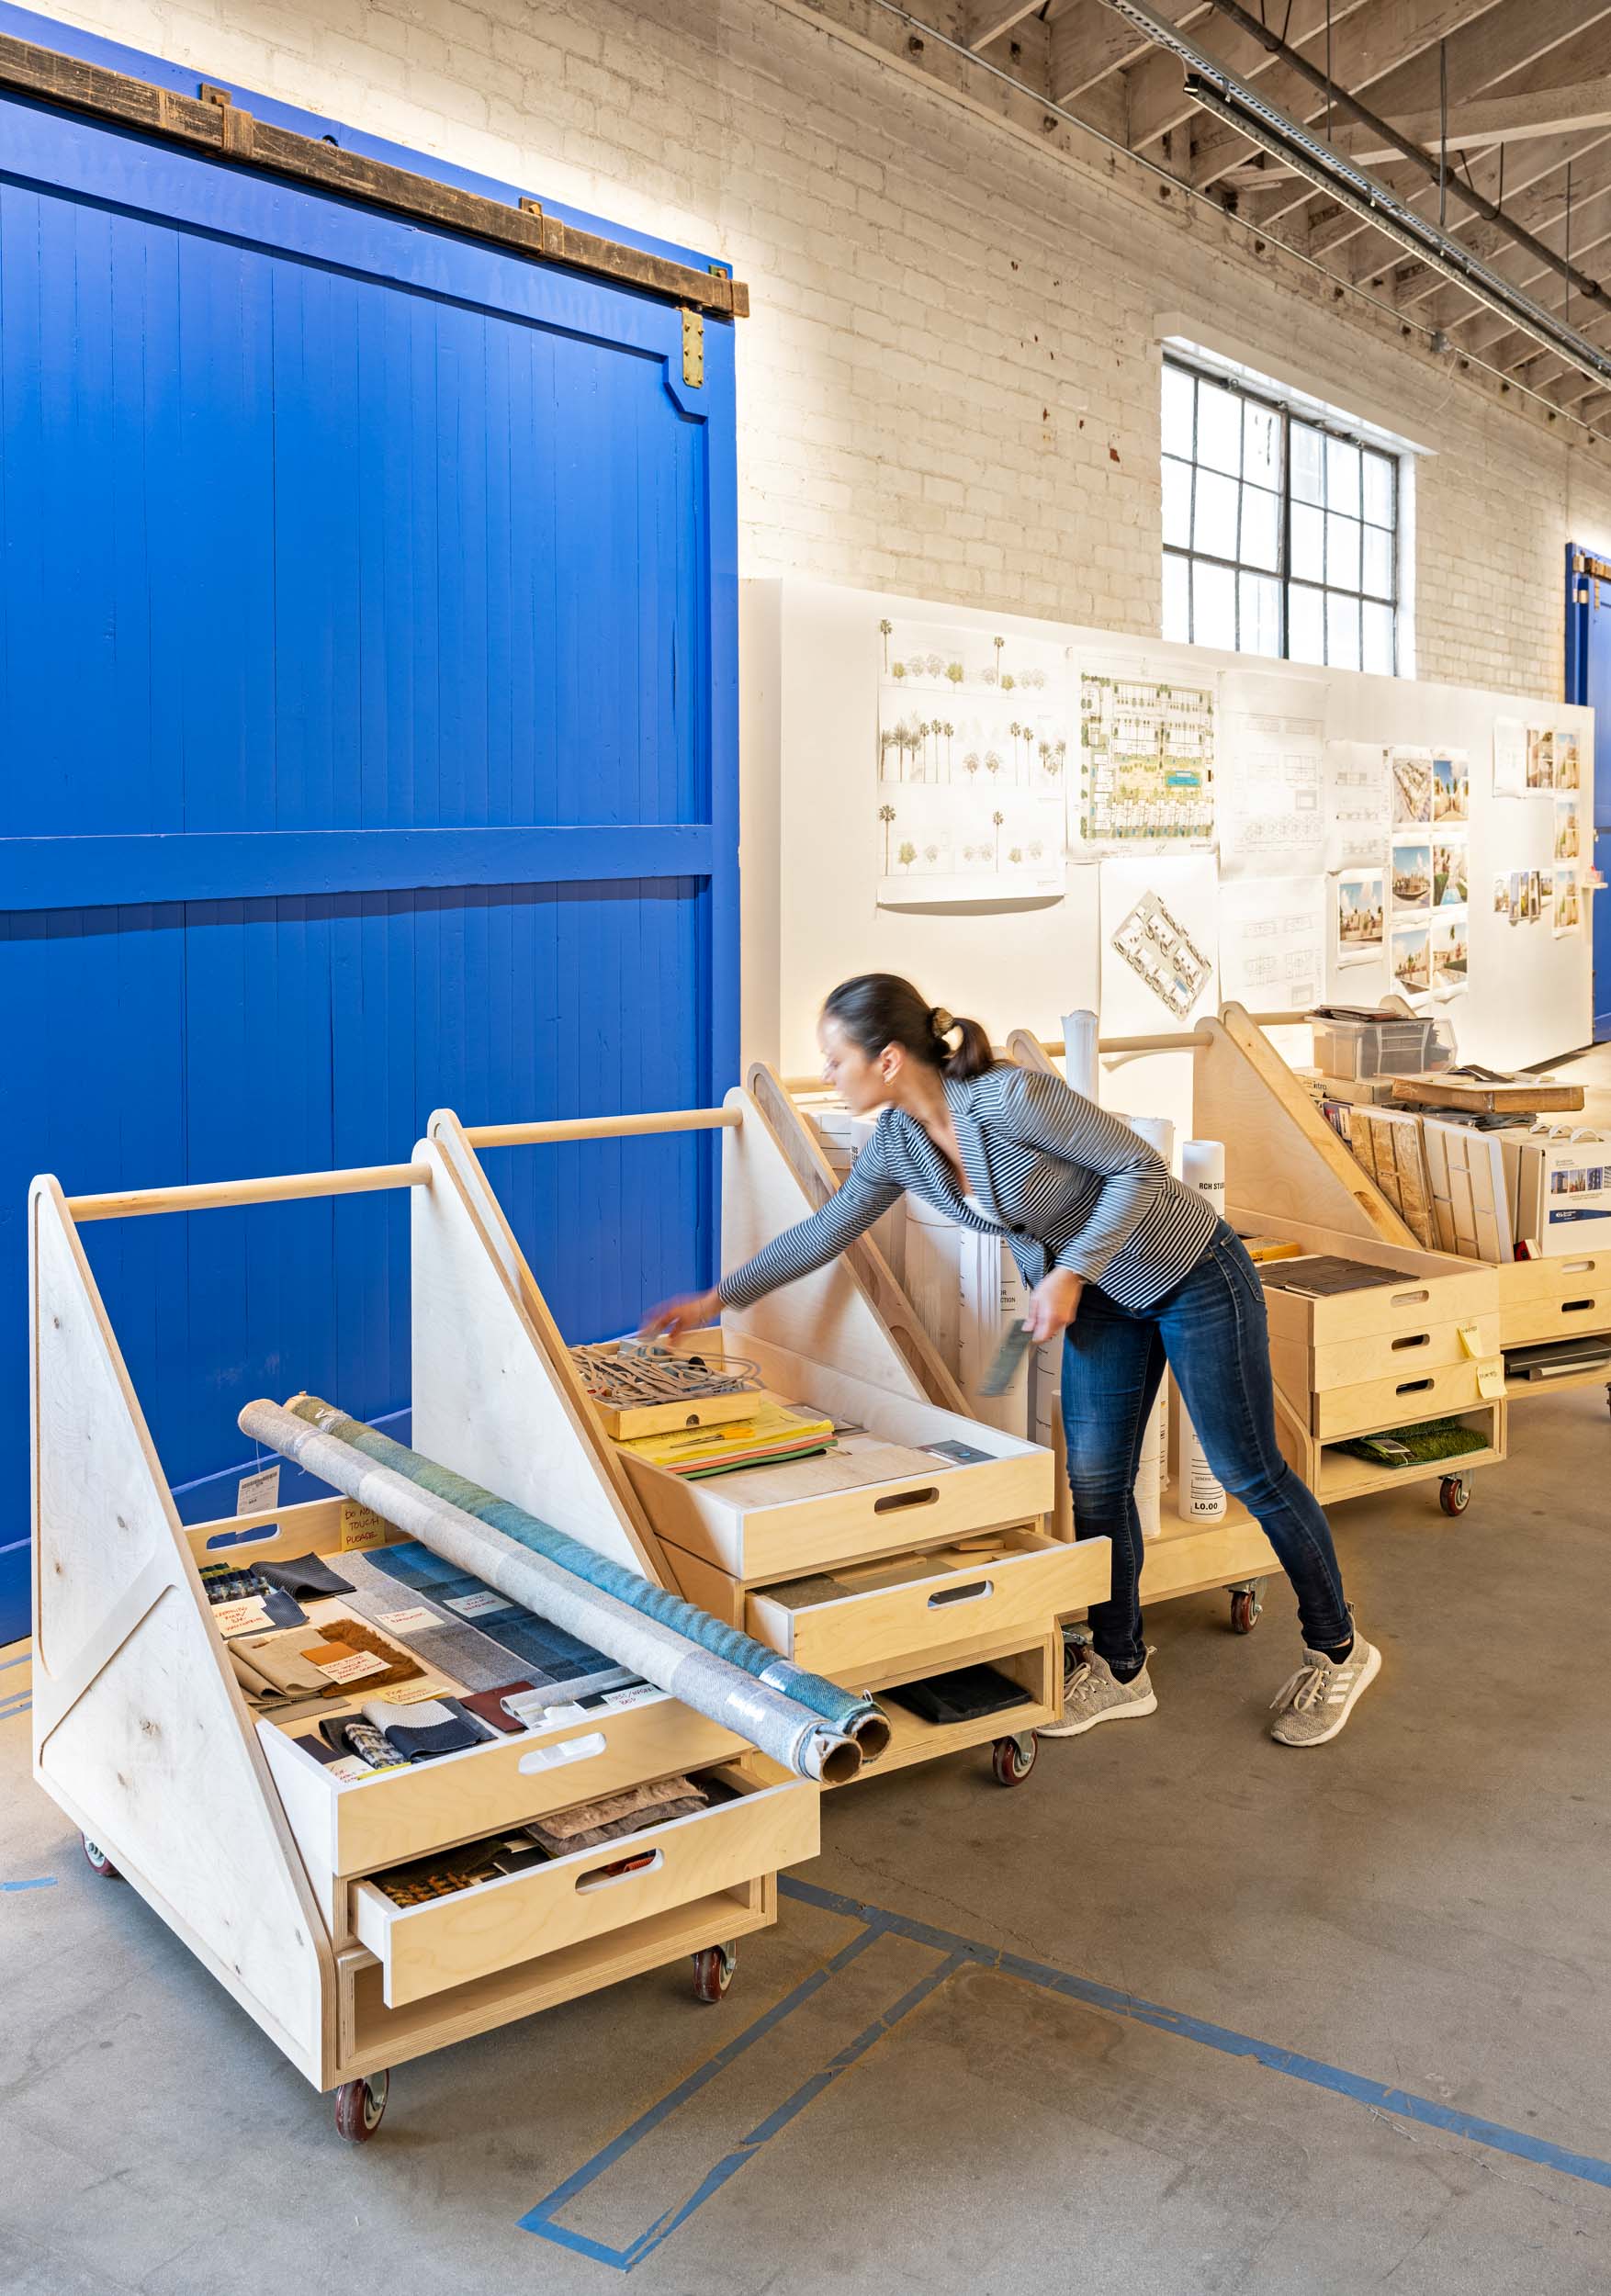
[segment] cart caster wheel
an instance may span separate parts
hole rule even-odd
[[[1439,1500],[1442,1510],[1447,1515],[1457,1517],[1466,1512],[1470,1501],[1470,1483],[1469,1476],[1447,1476],[1440,1480]]]
[[[1038,1759],[1038,1740],[1033,1732],[996,1739],[992,1751],[992,1772],[996,1782],[1005,1787],[1016,1786],[1028,1777]]]
[[[693,1956],[693,1987],[695,1999],[707,2004],[719,2002],[729,1989],[736,1967],[736,1948],[729,1944],[704,1948]]]
[[[384,2071],[373,2076],[343,2083],[334,2091],[334,2111],[337,2132],[347,2143],[365,2144],[377,2132],[384,2114],[389,2094],[389,2072]]]
[[[1231,1590],[1230,1621],[1233,1631],[1239,1635],[1248,1634],[1254,1629],[1262,1615],[1262,1603],[1256,1591],[1250,1588]]]
[[[116,1880],[122,1878],[118,1869],[98,1844],[86,1835],[80,1835],[84,1855],[92,1871],[103,1878]]]

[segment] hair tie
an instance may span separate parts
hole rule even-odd
[[[956,1025],[952,1016],[938,1006],[929,1009],[929,1019],[931,1031],[936,1039],[942,1041],[954,1029]]]

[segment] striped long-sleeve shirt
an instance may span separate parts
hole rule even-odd
[[[944,1080],[971,1196],[996,1217],[983,1217],[959,1193],[950,1163],[914,1119],[898,1109],[886,1109],[839,1189],[817,1212],[786,1231],[718,1287],[725,1305],[739,1308],[829,1262],[909,1189],[964,1226],[1004,1236],[1027,1283],[1036,1284],[1055,1266],[1098,1284],[1121,1306],[1143,1313],[1175,1288],[1200,1260],[1216,1229],[1217,1216],[1207,1199],[1175,1180],[1159,1156],[1139,1136],[1057,1078],[1003,1064],[969,1081]]]

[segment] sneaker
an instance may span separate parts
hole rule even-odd
[[[1279,1743],[1300,1748],[1324,1744],[1341,1732],[1357,1700],[1380,1671],[1380,1652],[1357,1633],[1349,1658],[1339,1665],[1322,1653],[1305,1649],[1304,1660],[1271,1703],[1279,1717],[1271,1726],[1271,1737]]]
[[[1066,1653],[1063,1720],[1038,1728],[1039,1738],[1065,1738],[1078,1735],[1108,1720],[1145,1716],[1156,1712],[1157,1702],[1144,1662],[1141,1672],[1127,1683],[1117,1681],[1107,1663],[1089,1646],[1075,1645]]]

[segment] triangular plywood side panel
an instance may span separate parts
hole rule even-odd
[[[209,1628],[195,1565],[110,1326],[58,1185],[43,1178],[29,1195],[36,1553],[35,1775],[312,2081],[326,2079],[334,2044],[333,1962],[251,1721],[222,1650]]]
[[[1062,1082],[1063,1075],[1038,1038],[1026,1030],[1016,1030],[1009,1034],[1006,1042],[1007,1052],[1015,1064],[1031,1072],[1051,1075]]]
[[[851,1244],[842,1260],[905,1360],[921,1392],[936,1406],[968,1416],[968,1408],[961,1389],[918,1321],[909,1299],[870,1232]],[[838,1182],[813,1131],[776,1073],[760,1063],[749,1070],[749,1090],[801,1187],[808,1209],[816,1210],[836,1191]]]
[[[926,1401],[929,1399],[862,1282],[842,1256],[812,1274],[786,1284],[741,1311],[743,1331],[810,1360],[828,1366],[884,1390]],[[723,1132],[722,1266],[724,1272],[734,1272],[782,1232],[817,1209],[750,1091],[736,1086],[726,1095],[725,1106],[739,1109],[743,1121]]]
[[[630,1489],[611,1443],[575,1376],[561,1337],[471,1145],[450,1111],[438,1111],[416,1156],[433,1166],[434,1185],[412,1190],[412,1439],[416,1449],[659,1584],[670,1584],[659,1545]]]
[[[1416,1237],[1380,1193],[1244,1007],[1231,1004],[1221,1019],[1200,1019],[1196,1031],[1204,1043],[1195,1059],[1194,1122],[1198,1137],[1221,1141],[1225,1150],[1227,1202],[1244,1218],[1271,1225],[1292,1220],[1324,1228],[1345,1236],[1417,1250]]]

